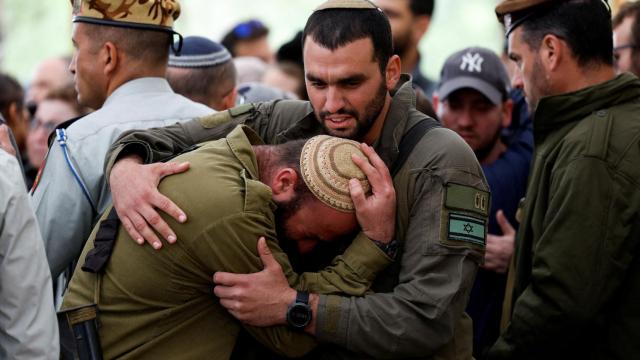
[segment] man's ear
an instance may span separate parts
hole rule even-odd
[[[280,168],[275,171],[268,184],[271,187],[273,195],[273,200],[280,202],[285,202],[289,201],[295,197],[295,185],[298,179],[298,173],[292,168]]]
[[[418,44],[429,28],[430,24],[431,17],[425,15],[421,16],[417,16],[414,18],[412,31],[413,43]]]
[[[386,85],[388,90],[391,90],[395,88],[400,78],[401,72],[401,61],[399,55],[392,55],[388,62],[386,69]]]
[[[109,76],[113,74],[117,69],[119,65],[119,58],[120,52],[114,43],[109,41],[104,44],[100,50],[99,56],[99,60],[103,66],[103,72],[105,76]]]
[[[503,129],[509,127],[512,121],[513,108],[514,106],[513,102],[511,99],[507,99],[507,100],[503,102],[502,109],[502,119],[501,123]]]
[[[237,94],[237,89],[235,86],[232,91],[230,93],[223,97],[223,107],[225,107],[219,111],[226,110],[232,108],[236,106]]]
[[[548,72],[558,71],[568,51],[567,44],[561,39],[555,35],[551,34],[547,34],[542,40],[539,52],[544,66]]]
[[[439,97],[437,93],[435,91],[432,95],[432,104],[434,111],[437,115],[439,108]]]

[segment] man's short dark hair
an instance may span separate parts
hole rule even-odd
[[[382,74],[386,73],[386,67],[393,52],[393,47],[390,24],[386,15],[381,11],[374,9],[324,9],[326,10],[315,11],[309,18],[303,32],[303,48],[308,36],[320,45],[332,51],[358,40],[369,38],[373,41],[374,58],[378,63]]]
[[[17,109],[22,109],[24,102],[24,92],[22,87],[17,80],[8,74],[0,73],[0,113],[8,120],[11,118],[8,113],[9,108],[12,104],[16,104]]]
[[[268,36],[269,32],[268,27],[258,20],[254,19],[239,23],[222,38],[221,43],[235,58],[236,54],[235,48],[237,44],[244,41],[249,42]]]
[[[212,99],[218,100],[223,98],[228,90],[234,88],[236,84],[236,69],[234,64],[231,60],[216,66],[197,68],[175,68],[179,73],[172,72],[172,66],[167,72],[167,78],[172,88],[175,92],[184,96],[194,101],[205,104],[210,104]]]
[[[410,10],[414,16],[427,16],[431,17],[433,13],[435,0],[410,0]]]
[[[130,28],[90,24],[86,23],[87,27],[87,32],[90,34],[95,50],[107,42],[113,42],[122,51],[130,57],[151,65],[167,64],[172,38],[171,34],[163,31],[134,29]]]
[[[631,37],[631,44],[634,46],[633,50],[634,52],[638,50],[638,46],[640,46],[640,21],[638,21],[640,18],[640,2],[628,2],[623,4],[616,15],[613,19],[613,28],[620,26],[626,19],[630,17],[632,18]],[[618,44],[621,45],[628,45],[626,44]]]
[[[582,67],[594,64],[600,64],[613,65],[613,44],[611,16],[607,7],[601,0],[571,0],[559,2],[550,2],[552,8],[546,11],[542,11],[540,15],[535,15],[523,22],[523,39],[532,49],[538,50],[545,35],[552,34],[562,39],[567,43],[578,63]]]

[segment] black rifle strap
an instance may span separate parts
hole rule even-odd
[[[120,221],[116,212],[115,208],[112,208],[107,217],[107,218],[101,221],[94,242],[94,248],[89,251],[85,258],[85,262],[82,267],[82,271],[94,273],[101,273],[106,267],[111,256],[118,232]]]
[[[408,158],[416,144],[420,141],[425,134],[432,129],[440,127],[440,124],[435,120],[431,118],[427,118],[420,121],[405,133],[400,143],[398,157],[393,164],[390,170],[391,176],[394,177],[402,167]]]

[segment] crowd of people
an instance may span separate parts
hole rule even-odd
[[[405,358],[434,359],[633,359],[640,354],[640,79],[640,2],[628,2],[614,14],[605,0],[501,0],[494,10],[506,33],[504,52],[500,55],[481,45],[451,51],[435,80],[423,75],[418,45],[430,28],[435,0],[328,0],[313,10],[304,28],[274,53],[268,44],[269,26],[256,19],[238,23],[219,41],[173,31],[180,14],[180,1],[77,0],[73,2],[73,56],[43,59],[25,88],[9,74],[0,75],[0,359],[270,359],[296,357],[308,359]]]

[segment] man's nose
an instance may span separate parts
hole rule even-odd
[[[75,75],[76,69],[76,56],[74,53],[74,55],[72,58],[70,63],[69,64],[68,69],[71,74]]]
[[[459,112],[458,123],[459,126],[464,129],[468,128],[472,126],[474,122],[473,117],[469,108],[466,108]]]
[[[326,94],[325,111],[332,113],[336,113],[344,107],[344,100],[342,92],[336,87],[329,87]]]
[[[524,84],[522,75],[520,70],[517,69],[513,74],[511,81],[511,86],[516,89],[524,89]]]

